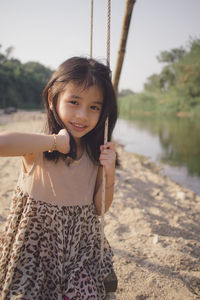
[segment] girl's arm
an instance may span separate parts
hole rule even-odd
[[[100,148],[101,152],[100,157],[100,161],[105,170],[106,179],[105,196],[105,212],[107,212],[112,202],[113,198],[114,191],[115,173],[115,165],[116,159],[115,144],[112,142],[108,142]],[[94,201],[97,213],[100,217],[101,213],[102,193],[102,188],[103,168],[99,166],[97,177]]]
[[[49,135],[32,133],[7,132],[2,132],[4,133],[0,133],[0,156],[31,156],[37,153],[47,151],[51,149],[54,145],[54,139],[53,135]],[[63,128],[56,136],[56,150],[62,153],[69,153],[69,137],[68,132]]]

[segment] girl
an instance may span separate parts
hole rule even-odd
[[[0,156],[22,156],[22,168],[9,215],[1,242],[0,282],[1,299],[46,300],[70,299],[75,300],[89,300],[105,299],[104,280],[112,270],[112,251],[106,239],[104,241],[104,256],[103,263],[100,262],[100,226],[98,217],[101,213],[102,165],[105,169],[106,183],[105,211],[109,210],[113,197],[116,157],[115,147],[110,138],[117,119],[117,108],[115,94],[111,81],[109,68],[92,59],[73,57],[63,63],[53,75],[44,90],[44,99],[47,115],[47,130],[45,134],[33,134],[9,132],[5,132],[0,135]],[[107,117],[109,118],[108,143],[103,146],[104,126]]]

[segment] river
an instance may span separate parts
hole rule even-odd
[[[161,173],[168,176],[178,183],[192,190],[198,194],[200,194],[200,121],[191,118],[187,118],[144,116],[138,116],[131,120],[118,119],[114,132],[114,137],[116,141],[125,146],[125,150],[148,157],[150,161],[154,162],[162,166],[162,170]]]

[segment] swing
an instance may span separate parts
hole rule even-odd
[[[103,173],[102,192],[102,196],[101,217],[101,262],[103,262],[104,241],[104,222],[105,202],[105,183],[106,185],[105,176],[105,171],[103,168]],[[104,283],[106,293],[113,292],[115,292],[117,288],[118,282],[117,277],[113,269],[110,274],[105,278]],[[111,0],[107,0],[107,66],[110,67],[110,28],[111,8]],[[92,59],[93,43],[93,0],[91,0],[91,9],[90,30],[90,56]],[[108,129],[108,118],[107,118],[105,123],[104,140],[104,144],[107,143]]]

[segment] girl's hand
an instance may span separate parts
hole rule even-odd
[[[114,174],[115,170],[116,154],[115,147],[115,143],[113,142],[108,142],[104,145],[100,146],[100,150],[101,152],[99,160],[103,167],[104,167],[106,176],[109,176]]]
[[[56,141],[56,145],[57,151],[61,152],[61,153],[65,154],[69,153],[70,149],[70,137],[66,129],[61,129],[57,135]]]

